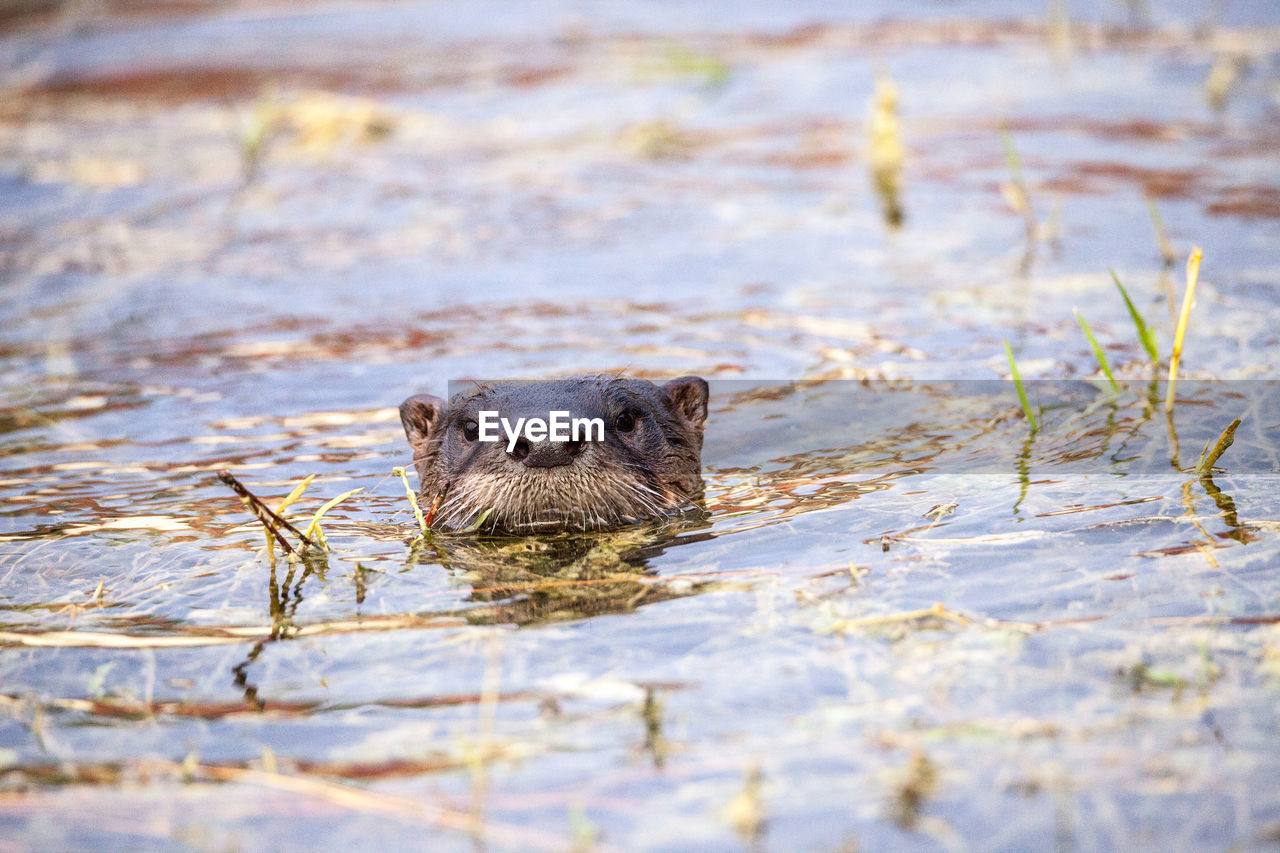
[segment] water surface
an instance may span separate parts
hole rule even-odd
[[[1276,286],[1280,281],[1280,22],[1268,4],[1062,4],[1069,21],[1037,4],[739,4],[523,3],[43,5],[0,22],[0,824],[17,849],[614,848],[890,849],[1265,849],[1280,837],[1280,627]],[[396,467],[411,462],[395,407],[412,392],[444,393],[450,379],[623,371],[652,378],[696,373],[714,380],[705,456],[707,515],[608,535],[420,542]],[[304,523],[326,499],[361,488],[326,516],[327,559],[270,564],[261,529],[214,473],[225,468],[274,506],[306,475],[318,475],[289,517]],[[905,149],[901,228],[885,225],[869,173],[868,110],[877,69],[897,84]],[[1115,269],[1167,355],[1191,246],[1205,252],[1173,416],[1108,270]],[[1006,338],[1043,412],[1033,437],[1007,381]],[[1010,206],[1004,132],[1018,154],[1035,227]],[[1237,439],[1207,479],[1194,470],[1202,447],[1239,416]],[[1107,393],[1072,309],[1084,313],[1123,386]],[[1161,213],[1176,262],[1165,265],[1146,201]]]

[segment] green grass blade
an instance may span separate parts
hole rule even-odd
[[[1038,424],[1028,398],[1014,359],[1011,347],[1006,339],[1004,343],[1012,376],[1021,406],[1028,421],[1033,434],[1038,431]]]
[[[1095,357],[1114,392],[1119,393],[1120,389],[1114,377],[1105,353],[1093,334],[1090,327],[1077,309],[1075,315],[1091,347]]]
[[[472,524],[460,532],[464,534],[478,532],[490,516],[492,509],[485,509]]]
[[[1110,273],[1127,307],[1135,327],[1140,343],[1148,354],[1153,364],[1158,364],[1158,353],[1155,332],[1145,321],[1134,305],[1113,268]]]

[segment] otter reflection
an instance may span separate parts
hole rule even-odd
[[[527,624],[586,618],[604,614],[629,612],[640,606],[700,592],[707,586],[703,583],[673,585],[662,581],[649,566],[649,561],[672,547],[707,540],[712,536],[704,513],[690,513],[679,521],[609,532],[572,532],[540,536],[468,538],[437,538],[429,545],[411,555],[411,562],[443,565],[456,580],[473,588],[468,600],[477,604],[455,612],[473,624]]]

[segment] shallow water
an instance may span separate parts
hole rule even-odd
[[[898,849],[1263,849],[1280,839],[1280,617],[1276,286],[1280,281],[1280,21],[1269,4],[1073,4],[1066,29],[1036,4],[739,4],[732,19],[712,4],[110,4],[0,17],[0,832],[19,849],[609,848]],[[713,379],[704,461],[707,515],[606,535],[420,542],[396,467],[411,462],[395,408],[407,395],[473,376],[541,377],[600,370]],[[327,560],[270,564],[260,528],[214,473],[225,468],[274,506],[307,474],[318,475],[289,517],[304,523],[325,499],[363,489],[326,515]],[[899,87],[905,152],[902,228],[885,226],[868,172],[868,106],[877,67]],[[1173,416],[1107,270],[1115,269],[1168,355],[1191,246],[1205,256]],[[1021,158],[1036,234],[1010,205],[1003,126]],[[1007,376],[1006,337],[1044,422],[1031,435]],[[1071,309],[1081,309],[1123,382],[1109,395]],[[1202,447],[1238,416],[1242,426],[1209,479],[1194,472]],[[1165,267],[1144,198],[1156,201],[1177,260]],[[1204,84],[1237,72],[1216,109]]]

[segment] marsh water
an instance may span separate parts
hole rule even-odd
[[[1280,15],[1271,3],[740,3],[197,3],[0,3],[0,848],[61,850],[510,849],[1000,850],[1271,849],[1280,841],[1280,92]],[[407,396],[471,377],[547,377],[599,371],[712,379],[705,452],[706,513],[610,534],[422,539],[396,468],[411,462],[395,408]],[[324,501],[360,488],[321,519],[329,553],[290,561],[215,474],[226,469],[272,507],[314,473],[287,517],[304,527]],[[888,225],[870,168],[875,82],[897,89],[902,224]],[[1192,246],[1205,253],[1171,414],[1164,379]],[[1160,368],[1153,368],[1109,269],[1156,333]],[[1008,339],[1040,422],[1032,432],[1009,379]],[[1195,470],[1203,448],[1239,417],[1235,441],[1208,472]],[[1118,380],[1107,384],[1072,309],[1085,316]]]

